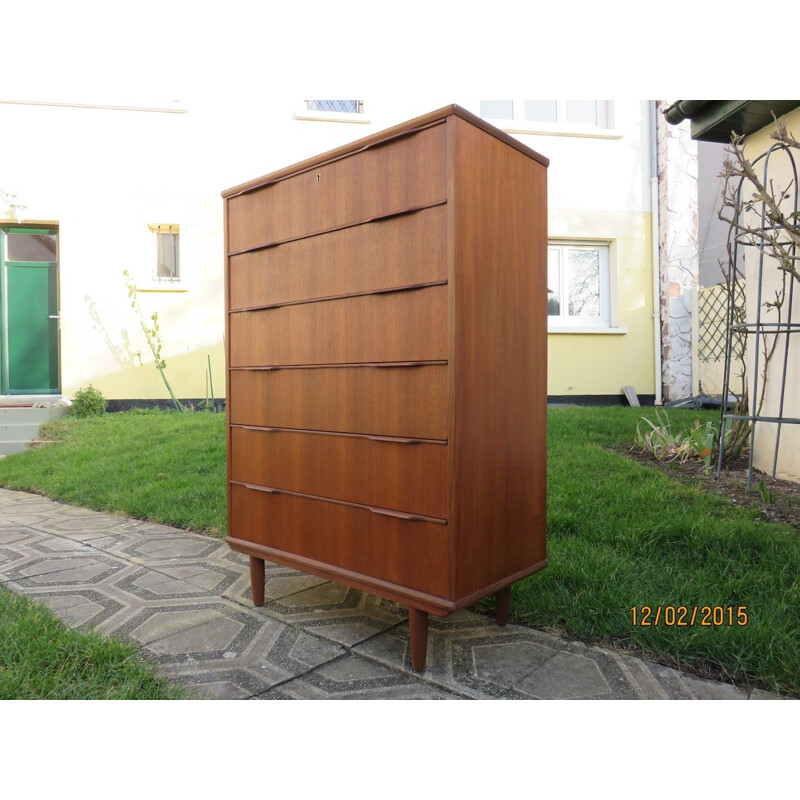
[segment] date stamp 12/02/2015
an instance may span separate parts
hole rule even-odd
[[[663,626],[670,627],[720,627],[747,626],[749,621],[747,606],[649,606],[645,605],[630,607],[633,627]]]

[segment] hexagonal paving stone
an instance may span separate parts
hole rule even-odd
[[[0,566],[7,565],[15,561],[22,559],[26,557],[25,553],[15,549],[0,547]]]
[[[124,568],[124,564],[94,553],[84,555],[55,556],[38,558],[23,564],[8,572],[8,578],[23,587],[69,586],[97,584]]]
[[[85,531],[112,531],[125,523],[121,517],[116,519],[103,515],[97,515],[85,516],[81,515],[73,518],[50,517],[39,526],[50,531],[67,533]]]
[[[86,589],[72,591],[46,592],[36,594],[36,602],[44,602],[67,626],[83,629],[93,628],[123,608],[122,604],[98,591]]]
[[[137,541],[126,547],[122,548],[120,552],[129,555],[135,560],[146,562],[151,562],[177,560],[193,560],[202,559],[207,557],[223,546],[221,542],[196,535],[176,534],[171,536],[154,535]]]
[[[407,611],[399,606],[376,596],[356,590],[335,582],[328,582],[269,603],[258,610],[266,614],[338,643],[351,646],[395,625],[407,618]]]
[[[328,580],[311,575],[275,565],[271,571],[268,564],[265,573],[265,600],[278,600],[330,582]],[[223,596],[229,598],[246,606],[252,606],[252,588],[250,582],[249,570],[242,569],[242,573],[231,588],[223,592]]]
[[[189,582],[150,569],[142,568],[126,576],[115,583],[117,587],[139,598],[147,600],[161,600],[191,597],[210,597],[209,592]]]
[[[193,605],[156,607],[144,609],[115,631],[116,635],[128,636],[141,644],[163,661],[185,660],[188,656],[195,660],[220,659],[227,653],[237,654],[254,638],[260,624],[258,619],[238,611],[224,603],[205,603]]]
[[[479,679],[510,688],[554,656],[556,652],[552,649],[530,641],[513,641],[509,642],[494,642],[487,644],[472,644],[473,674]]]
[[[79,554],[92,552],[92,548],[86,544],[69,539],[57,536],[47,536],[38,541],[35,541],[30,544],[31,549],[35,550],[42,553],[56,553],[60,554],[69,553],[74,553]]]
[[[516,688],[531,696],[546,699],[585,699],[611,695],[611,689],[597,663],[579,655],[561,651],[556,654],[542,666],[520,682]]]
[[[504,668],[508,668],[515,680],[527,674],[554,656],[563,646],[563,642],[554,636],[517,625],[498,626],[487,616],[462,610],[442,619],[430,617],[427,660],[423,679],[464,696],[478,698],[525,697],[511,686],[510,678],[504,675]],[[413,674],[410,657],[408,626],[404,623],[353,647],[354,654],[364,655],[394,668]]]
[[[43,538],[43,534],[31,530],[23,527],[5,527],[0,529],[0,545],[10,546],[19,545],[26,545]]]
[[[348,654],[299,678],[271,689],[258,698],[266,700],[295,699],[354,699],[358,700],[377,699],[460,699],[458,696],[417,678],[390,670],[369,660]]]
[[[158,565],[159,572],[181,580],[199,589],[216,595],[225,596],[225,590],[233,584],[242,574],[242,570],[232,566],[227,566],[209,561]]]

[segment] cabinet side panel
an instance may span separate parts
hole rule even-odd
[[[455,590],[456,600],[545,561],[546,451],[546,243],[546,167],[459,118],[449,120],[455,125],[453,165],[454,240],[455,254],[454,319],[456,335],[454,358],[454,468]]]
[[[231,396],[230,347],[230,314],[231,284],[229,246],[229,202],[226,198],[223,202],[224,269],[225,317],[224,323],[225,329],[225,339],[224,343],[225,359],[226,398],[225,409],[226,459],[226,477],[227,533],[231,536],[231,494],[230,490],[231,468],[231,414],[229,401]]]

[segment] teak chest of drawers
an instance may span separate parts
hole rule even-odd
[[[366,590],[408,606],[413,668],[425,668],[428,612],[442,616],[494,593],[498,623],[507,621],[511,584],[545,566],[547,249],[546,172],[548,160],[458,106],[450,106],[224,192],[226,229],[228,544],[250,557],[254,604],[264,603],[264,559]]]

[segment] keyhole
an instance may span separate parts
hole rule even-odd
[[[317,183],[320,183],[321,179],[321,177],[320,173],[317,173],[316,175],[316,179]]]

